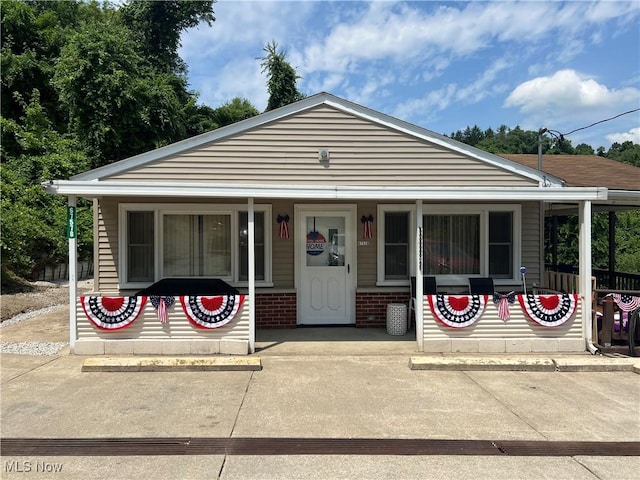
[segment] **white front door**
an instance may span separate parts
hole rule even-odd
[[[331,208],[316,206],[298,206],[296,219],[298,316],[297,323],[310,325],[349,324],[355,323],[355,262],[354,229],[355,207]]]

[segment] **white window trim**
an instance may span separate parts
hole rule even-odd
[[[415,241],[413,238],[415,230],[415,204],[378,204],[377,211],[377,264],[377,277],[376,286],[405,286],[409,284],[408,279],[385,280],[385,273],[385,214],[387,212],[408,212],[409,216],[409,259],[409,274],[414,276],[415,266]]]
[[[230,276],[218,277],[234,286],[243,287],[248,285],[248,281],[239,281],[239,211],[248,211],[248,206],[244,204],[182,204],[160,203],[120,203],[119,207],[118,226],[119,231],[118,244],[119,268],[119,289],[138,289],[148,287],[150,282],[127,282],[128,273],[127,268],[127,213],[131,211],[154,211],[154,224],[155,228],[154,241],[154,282],[163,278],[162,256],[163,252],[162,238],[163,216],[167,214],[220,215],[231,215],[231,253],[232,263]],[[256,286],[263,287],[272,287],[272,215],[272,208],[270,204],[255,204],[255,213],[263,212],[265,216],[265,280],[256,281]]]
[[[489,235],[488,228],[489,212],[508,211],[513,212],[513,269],[511,278],[497,278],[493,280],[496,285],[508,285],[520,282],[520,269],[522,250],[521,228],[522,222],[522,209],[520,204],[461,204],[449,205],[429,204],[423,203],[423,215],[476,214],[480,216],[480,240],[481,244],[480,257],[480,273],[476,275],[437,275],[439,285],[464,286],[468,285],[468,277],[488,277]],[[415,205],[403,204],[379,204],[377,213],[378,217],[377,228],[377,286],[408,286],[408,280],[384,280],[384,231],[385,212],[409,211],[410,215],[410,230],[409,234],[410,250],[410,275],[415,275],[415,227],[415,218],[416,212]]]

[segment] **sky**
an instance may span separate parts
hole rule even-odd
[[[216,108],[236,97],[246,98],[262,113],[268,101],[267,78],[260,65],[267,43],[275,41],[299,76],[298,88],[305,96],[326,92],[441,134],[449,135],[468,126],[496,129],[502,125],[537,131],[543,127],[563,134],[581,129],[565,137],[575,146],[581,143],[609,148],[613,142],[631,141],[640,144],[640,112],[636,111],[582,130],[591,124],[640,108],[640,1],[540,1],[444,2],[428,1],[406,2],[384,1],[265,1],[219,0],[214,5],[216,20],[210,28],[205,23],[182,34],[180,54],[187,65],[190,87],[199,93],[199,103]]]

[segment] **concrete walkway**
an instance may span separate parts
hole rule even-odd
[[[373,345],[362,345],[356,354],[327,353],[327,341],[308,342],[305,354],[297,353],[300,346],[284,341],[268,346],[269,339],[261,339],[261,371],[81,372],[85,357],[66,355],[47,357],[1,354],[1,433],[3,438],[78,438],[191,437],[214,438],[317,438],[498,440],[640,442],[640,376],[630,371],[583,372],[527,371],[410,370],[409,361],[416,354],[407,342],[408,351],[374,355],[366,354]],[[521,479],[638,479],[640,457],[598,456],[571,456],[561,457],[457,455],[230,455],[221,455],[147,456],[42,456],[35,454],[2,458],[1,478],[104,479],[108,478],[203,479],[430,479],[465,479],[490,478]],[[401,340],[390,340],[398,349]]]

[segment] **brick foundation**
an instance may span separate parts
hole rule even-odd
[[[297,322],[297,314],[296,293],[261,293],[256,295],[256,328],[270,329],[281,328],[296,328]]]
[[[397,292],[369,292],[365,293],[356,293],[356,327],[386,327],[386,313],[387,305],[391,303],[402,303],[408,306],[409,298],[409,293]]]
[[[297,324],[296,293],[261,293],[256,295],[256,328],[268,329],[285,328],[296,328]],[[408,304],[410,294],[401,292],[368,292],[356,294],[356,327],[366,328],[371,327],[386,327],[386,311],[388,303],[399,303]]]

